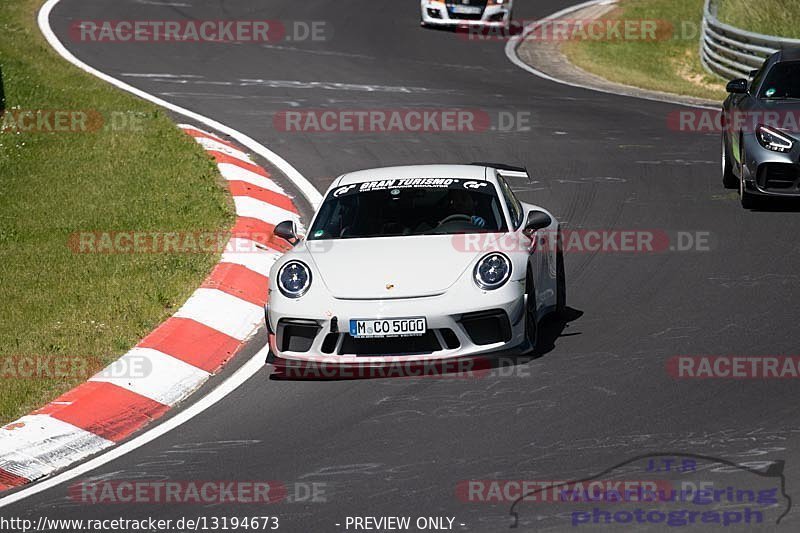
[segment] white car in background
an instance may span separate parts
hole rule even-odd
[[[512,0],[421,0],[421,26],[467,25],[498,26],[508,27],[512,16]]]
[[[330,187],[304,238],[297,235],[295,222],[287,221],[275,227],[275,234],[295,245],[271,267],[266,317],[272,355],[280,360],[356,363],[381,363],[387,358],[420,361],[479,355],[516,348],[526,353],[535,347],[539,320],[547,313],[565,308],[565,281],[558,220],[543,208],[518,201],[505,178],[528,178],[525,169],[483,164],[391,167],[353,172],[337,178]]]

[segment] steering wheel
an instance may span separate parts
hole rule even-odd
[[[467,222],[471,222],[473,218],[469,215],[459,214],[454,214],[447,217],[440,222],[436,227],[442,226],[450,222],[454,221],[459,220]]]

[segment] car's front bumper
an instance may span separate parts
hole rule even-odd
[[[349,300],[332,298],[325,290],[312,291],[295,301],[274,293],[267,309],[271,349],[274,355],[279,359],[311,362],[366,365],[391,360],[414,361],[429,361],[476,356],[507,350],[525,344],[525,291],[524,280],[511,281],[496,291],[482,291],[476,287],[472,296],[466,298],[461,291],[449,291],[441,295],[428,297],[376,300]],[[380,340],[355,339],[349,335],[350,319],[401,318],[405,317],[426,317],[428,333],[422,337],[397,337]]]
[[[744,183],[746,191],[753,195],[777,197],[788,197],[793,198],[800,197],[800,144],[796,144],[793,149],[785,153],[770,151],[760,145],[754,135],[745,135],[744,142],[744,151],[745,155],[744,168]]]
[[[439,25],[443,26],[466,25],[489,26],[507,26],[511,19],[511,3],[507,2],[501,5],[486,5],[479,14],[459,14],[452,11],[451,7],[444,2],[424,0],[421,4],[421,19],[424,25]]]

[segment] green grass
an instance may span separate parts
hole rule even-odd
[[[642,88],[722,101],[725,97],[724,84],[720,78],[708,74],[702,67],[699,57],[699,30],[702,17],[703,0],[623,0],[617,9],[600,18],[607,19],[654,20],[669,21],[675,30],[670,37],[653,40],[592,40],[570,41],[564,44],[563,49],[569,60],[581,68],[615,82]]]
[[[800,0],[762,0],[755,2],[748,0],[718,0],[718,18],[722,21],[743,29],[764,34],[793,38],[800,38]]]
[[[179,130],[159,108],[117,90],[68,64],[50,49],[34,22],[41,0],[4,0],[0,7],[0,53],[7,109],[96,110],[108,119],[113,112],[133,113],[141,118],[141,128],[69,133],[0,133],[0,367],[12,357],[70,356],[86,359],[91,373],[120,356],[163,320],[173,313],[202,281],[218,258],[218,253],[168,254],[75,254],[68,246],[69,235],[79,231],[116,230],[190,231],[227,229],[233,222],[233,207],[214,164],[197,144]],[[0,375],[0,421],[9,421],[87,379],[84,374],[62,379],[12,379]]]

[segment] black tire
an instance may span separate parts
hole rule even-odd
[[[745,209],[753,209],[757,207],[757,198],[753,195],[745,191],[740,191],[740,198],[741,206]]]
[[[744,168],[744,154],[740,158],[740,165],[739,169],[741,178],[737,179],[737,184],[739,189],[739,193],[741,206],[745,209],[753,209],[757,207],[759,202],[759,198],[746,190],[744,175],[745,175]]]
[[[556,257],[556,272],[557,282],[556,293],[557,297],[556,306],[556,313],[561,314],[565,312],[567,304],[565,268],[564,262],[562,237],[559,229]]]
[[[722,164],[722,174],[724,187],[728,189],[736,189],[739,184],[739,181],[733,172],[732,164],[729,156],[724,133],[722,135],[722,148],[721,152]]]
[[[525,333],[529,346],[530,351],[535,350],[538,336],[538,322],[536,316],[536,301],[534,281],[530,271],[529,270],[526,279],[526,295],[525,318]]]
[[[757,207],[758,199],[756,196],[750,193],[746,190],[743,176],[739,181],[739,189],[740,201],[742,208],[747,209],[753,209]]]

